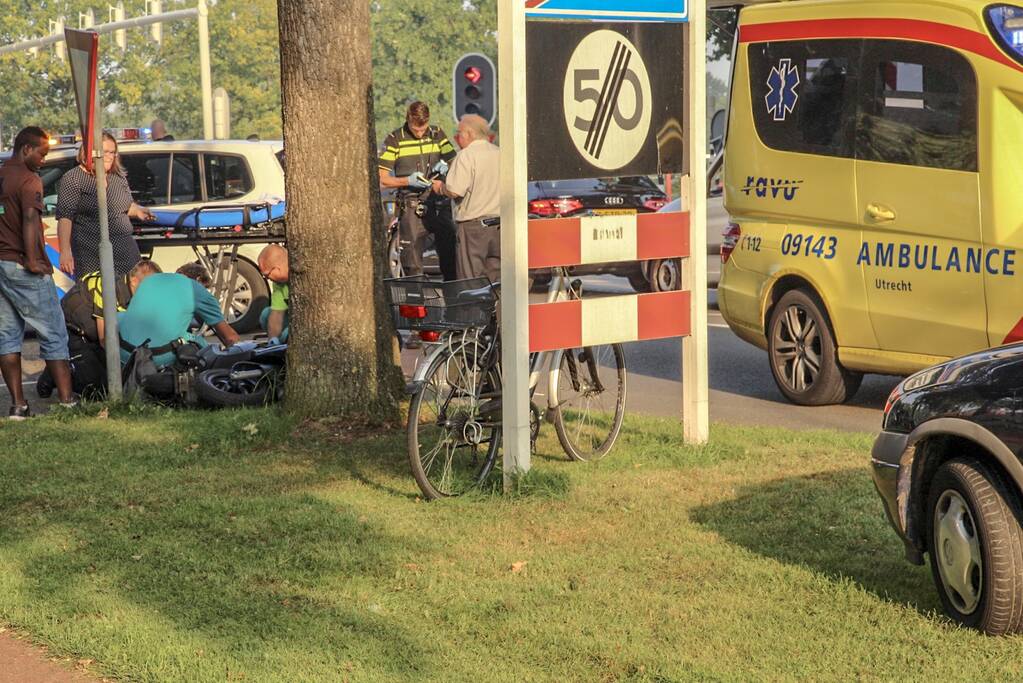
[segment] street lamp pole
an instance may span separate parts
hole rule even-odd
[[[200,75],[204,139],[210,140],[214,139],[212,83],[210,59],[210,45],[208,21],[208,6],[206,0],[198,0],[196,7],[128,19],[91,27],[96,33],[102,34],[161,23],[193,18],[197,18],[199,38]],[[28,50],[37,50],[48,45],[64,41],[63,33],[56,33],[46,37],[0,46],[0,55]]]
[[[208,9],[206,0],[198,0],[197,11],[199,46],[201,87],[203,122],[203,136],[205,140],[214,140],[214,125],[210,49],[208,18]]]

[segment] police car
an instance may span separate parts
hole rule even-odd
[[[112,131],[119,140],[119,153],[135,203],[148,208],[188,209],[217,203],[234,204],[258,202],[285,197],[282,141],[245,141],[213,140],[152,142],[146,129],[126,128]],[[269,303],[269,287],[255,264],[261,245],[246,245],[239,248],[238,282],[227,320],[241,333],[257,330],[260,312]],[[58,136],[51,139],[52,149],[39,172],[44,186],[45,223],[48,252],[55,267],[59,257],[55,216],[59,182],[64,173],[75,166],[78,146],[73,136]],[[195,261],[195,255],[190,248],[177,246],[154,248],[151,258],[166,272],[172,272],[185,263]],[[53,276],[59,289],[66,292],[74,282],[58,269]]]
[[[1023,5],[976,0],[952,3],[935,0],[798,0],[750,6],[740,10],[725,147],[725,206],[732,219],[722,244],[723,270],[717,294],[722,315],[736,335],[769,351],[770,368],[782,393],[796,404],[818,405],[845,401],[855,393],[864,373],[907,374],[966,353],[1023,339],[1023,163]]]

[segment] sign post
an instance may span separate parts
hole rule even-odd
[[[689,155],[688,195],[690,219],[691,251],[697,257],[688,259],[683,280],[684,285],[691,293],[691,334],[683,339],[682,359],[683,377],[683,427],[685,442],[692,444],[706,443],[709,438],[709,413],[708,360],[706,228],[707,202],[707,153],[706,68],[706,0],[689,0],[691,4],[688,47],[689,73],[687,108],[686,145]]]
[[[530,448],[528,290],[527,164],[526,67],[525,7],[520,0],[502,0],[498,5],[499,62],[501,66],[499,77],[499,119],[502,123],[500,141],[502,150],[500,158],[501,228],[501,313],[503,396],[503,470],[505,491],[509,490],[515,477],[528,472],[530,465]]]
[[[528,358],[530,352],[658,338],[683,337],[683,430],[687,443],[703,443],[708,437],[706,329],[706,182],[705,20],[706,0],[516,0],[499,3],[501,159],[502,283],[501,301],[505,488],[530,466]],[[678,213],[527,220],[526,193],[527,181],[658,174],[685,173],[688,210]],[[646,261],[657,259],[681,259],[685,265],[684,290],[528,305],[528,269],[620,261]]]
[[[99,37],[96,32],[66,29],[65,33],[81,129],[87,169],[91,167],[96,179],[100,242],[99,246],[101,281],[103,294],[104,342],[107,370],[108,397],[112,400],[120,400],[122,393],[119,333],[117,324],[116,279],[112,246],[109,236],[109,218],[107,210],[106,174],[104,160],[101,115],[99,100],[97,69]]]

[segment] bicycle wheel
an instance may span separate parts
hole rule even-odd
[[[491,472],[500,446],[501,436],[501,378],[497,368],[481,369],[477,363],[476,345],[470,343],[438,356],[427,371],[426,379],[411,401],[407,432],[409,457],[413,474],[425,497],[431,500],[443,497],[460,495],[481,484]]]
[[[619,434],[624,416],[627,378],[624,353],[620,343],[567,350],[563,353],[559,364],[557,380],[553,385],[554,423],[559,440],[566,453],[574,460],[587,461],[600,459],[611,450]]]

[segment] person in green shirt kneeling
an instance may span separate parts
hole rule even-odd
[[[272,286],[270,306],[263,310],[260,317],[261,328],[266,331],[271,343],[286,343],[289,333],[289,318],[288,314],[289,288],[288,280],[289,274],[287,249],[279,245],[271,244],[263,249],[258,258],[259,269],[263,276],[270,280]]]

